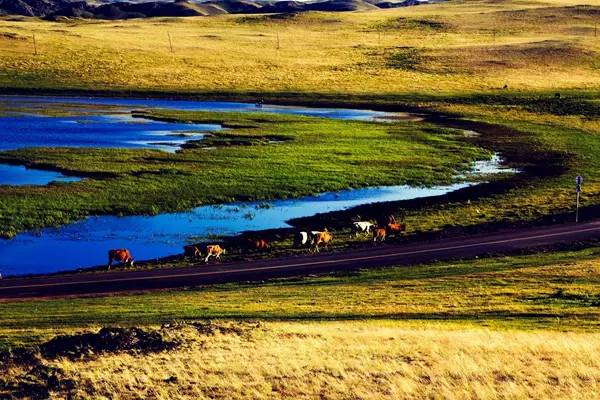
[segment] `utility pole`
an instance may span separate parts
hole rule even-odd
[[[37,56],[38,52],[37,51],[37,46],[35,32],[33,35],[33,42],[34,52],[34,56]]]
[[[174,53],[173,46],[171,38],[170,32],[167,32],[168,36],[170,49],[171,53]]]

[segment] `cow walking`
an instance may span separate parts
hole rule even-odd
[[[113,262],[114,261],[120,262],[126,265],[134,266],[134,260],[129,250],[127,249],[112,249],[114,250],[109,250],[108,255],[108,270],[110,270]]]
[[[313,241],[313,234],[312,232],[304,231],[300,231],[295,234],[294,237],[293,247],[298,248],[307,247],[311,245]]]
[[[358,222],[353,222],[352,226],[351,231],[355,236],[356,237],[358,237],[360,233],[367,234],[373,229],[374,225],[374,224],[368,221],[356,221]]]
[[[406,228],[405,224],[397,223],[388,223],[386,227],[386,232],[388,236],[393,235],[397,238],[399,237],[400,233],[406,230]]]
[[[385,241],[387,235],[387,231],[386,228],[376,227],[378,228],[373,229],[373,242],[376,243],[377,241],[381,242]]]
[[[323,245],[327,250],[329,248],[329,244],[331,243],[333,239],[333,235],[326,229],[325,230],[321,232],[317,231],[313,231],[313,246],[314,252],[318,253],[319,251],[319,245]]]
[[[270,248],[270,244],[268,240],[264,239],[248,239],[248,249],[258,251],[265,251],[269,249]]]
[[[220,261],[221,259],[221,255],[225,253],[225,249],[221,247],[221,246],[217,244],[218,245],[209,245],[206,247],[206,251],[207,255],[205,259],[205,263],[209,263],[208,262],[211,256]]]

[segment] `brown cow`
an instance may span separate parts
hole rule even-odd
[[[269,249],[270,245],[269,241],[265,239],[248,239],[248,245],[250,249],[258,251],[263,251]]]
[[[378,227],[373,229],[373,242],[377,242],[378,240],[381,242],[385,241],[387,232],[386,229],[387,228],[382,228]]]
[[[205,259],[205,263],[208,263],[209,259],[212,255],[216,260],[220,260],[221,255],[225,253],[225,249],[223,249],[220,245],[216,244],[218,245],[209,245],[206,247],[206,251],[207,255]]]
[[[187,245],[185,246],[184,247],[184,256],[195,258],[199,258],[202,254],[199,245]]]
[[[134,260],[130,253],[128,249],[113,249],[108,252],[108,267],[109,271],[114,260],[132,266],[134,265]]]
[[[405,224],[397,223],[388,223],[386,227],[385,227],[387,235],[393,235],[397,238],[403,230],[404,231],[406,228]]]
[[[328,249],[329,244],[332,242],[333,236],[326,228],[325,230],[320,232],[318,231],[314,231],[312,232],[313,236],[313,242],[314,250],[315,252],[319,252],[319,245],[322,244]]]

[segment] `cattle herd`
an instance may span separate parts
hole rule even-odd
[[[393,236],[397,238],[406,228],[405,224],[399,223],[395,220],[394,216],[391,215],[386,218],[386,224],[378,224],[368,221],[356,221],[352,223],[351,232],[355,237],[372,234],[372,239],[374,243],[386,241],[386,238]],[[322,231],[299,231],[295,233],[293,244],[294,248],[306,248],[315,253],[319,253],[321,247],[328,249],[333,239],[333,234],[326,229]],[[203,258],[206,264],[212,256],[215,260],[221,260],[221,255],[225,254],[226,250],[220,244],[198,245],[184,245],[184,256],[192,258]],[[135,261],[128,249],[113,249],[108,252],[108,269],[110,269],[114,261],[133,266]],[[246,250],[263,251],[270,249],[270,242],[266,239],[247,239],[244,247]]]

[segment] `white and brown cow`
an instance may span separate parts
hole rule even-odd
[[[370,233],[373,228],[375,225],[372,223],[368,221],[355,221],[357,222],[353,222],[351,230],[353,234],[357,237],[358,237],[359,233],[366,234]]]
[[[207,245],[206,249],[206,253],[207,255],[205,259],[205,263],[208,263],[210,257],[214,257],[215,259],[220,261],[221,257],[221,255],[225,253],[225,249],[220,246],[220,245],[216,244],[214,245]]]

